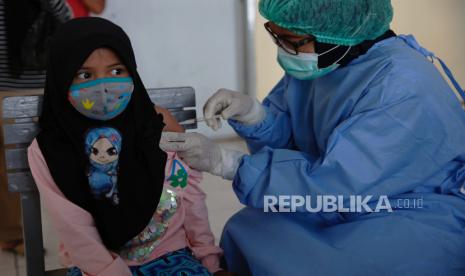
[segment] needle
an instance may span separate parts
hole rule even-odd
[[[193,124],[197,122],[201,122],[212,119],[220,119],[221,117],[221,115],[216,115],[211,118],[206,118],[202,117],[193,119],[186,120],[181,122],[179,122],[179,124],[184,125],[189,124]]]

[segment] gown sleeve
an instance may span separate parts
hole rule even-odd
[[[200,172],[190,169],[189,172],[188,184],[185,191],[183,203],[185,206],[185,217],[184,226],[190,247],[193,252],[195,257],[201,260],[202,264],[208,269],[211,274],[221,270],[219,259],[223,251],[217,246],[215,246],[215,238],[211,231],[209,224],[207,208],[205,203],[206,195],[198,185],[202,179],[202,175]]]
[[[265,119],[261,122],[252,126],[243,125],[237,121],[233,120],[228,121],[238,135],[245,139],[251,153],[257,152],[266,146],[273,148],[292,148],[292,134],[289,114],[287,105],[284,99],[287,85],[287,79],[285,76],[269,94],[262,104],[265,109],[266,113]]]
[[[39,191],[42,200],[52,220],[53,224],[66,251],[66,256],[70,258],[70,263],[76,266],[86,275],[95,275],[104,276],[108,275],[127,276],[132,275],[126,263],[118,255],[111,252],[104,246],[102,241],[96,228],[91,214],[66,199],[55,183],[50,173],[47,165],[39,148],[36,140],[34,140],[28,150],[28,159],[31,171]]]
[[[436,165],[443,161],[439,155],[440,149],[439,141],[444,140],[443,127],[426,105],[413,93],[408,94],[408,82],[402,82],[402,86],[384,83],[366,92],[379,94],[379,101],[386,101],[385,95],[402,95],[392,102],[380,104],[378,108],[362,110],[348,118],[332,130],[323,153],[316,158],[304,152],[286,149],[276,149],[272,147],[264,147],[254,154],[243,156],[233,183],[234,190],[240,201],[245,205],[257,208],[264,208],[264,196],[297,195],[315,197],[319,195],[341,195],[345,197],[352,195],[371,195],[375,198],[383,195],[390,196],[405,193],[423,184],[428,177],[417,172],[434,173],[441,169]],[[360,105],[365,105],[362,98]],[[305,207],[296,210],[303,211]]]

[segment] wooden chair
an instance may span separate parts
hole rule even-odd
[[[62,269],[45,272],[42,230],[39,195],[35,184],[30,172],[27,159],[27,148],[39,131],[38,118],[41,112],[43,90],[38,90],[32,91],[16,91],[0,92],[0,181],[5,181],[10,192],[20,193],[22,211],[23,233],[25,243],[27,276],[66,275],[66,269]],[[196,118],[195,90],[190,87],[175,87],[177,88],[148,89],[149,97],[156,105],[169,109],[179,122]],[[196,124],[183,125],[187,129],[197,128]]]

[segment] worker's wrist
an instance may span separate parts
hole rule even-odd
[[[253,104],[251,110],[246,114],[236,119],[236,120],[241,122],[243,124],[248,126],[257,124],[261,122],[265,119],[266,115],[265,109],[264,109],[262,105],[257,99],[253,99]]]
[[[221,161],[215,166],[211,172],[213,174],[221,177],[228,180],[233,180],[239,166],[241,160],[245,154],[245,153],[238,151],[227,149],[220,147]]]
[[[223,160],[222,172],[221,176],[225,179],[229,180],[233,180],[235,175],[237,171],[241,160],[245,154],[245,153],[239,151],[226,149],[221,148],[222,162]]]

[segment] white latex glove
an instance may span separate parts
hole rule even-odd
[[[220,176],[231,181],[234,178],[241,159],[245,154],[241,152],[222,148],[218,145],[203,135],[198,133],[189,133],[163,132],[161,141],[160,142],[160,148],[166,151],[176,151],[183,161],[193,168],[200,171],[208,172],[214,175]]]
[[[262,121],[265,117],[265,111],[262,105],[254,98],[242,93],[225,89],[220,89],[211,97],[208,100],[204,106],[204,118],[211,118],[215,115],[220,114],[225,120],[232,119],[236,120],[246,125],[253,125]],[[221,119],[211,119],[206,121],[208,126],[215,130],[221,128]]]

